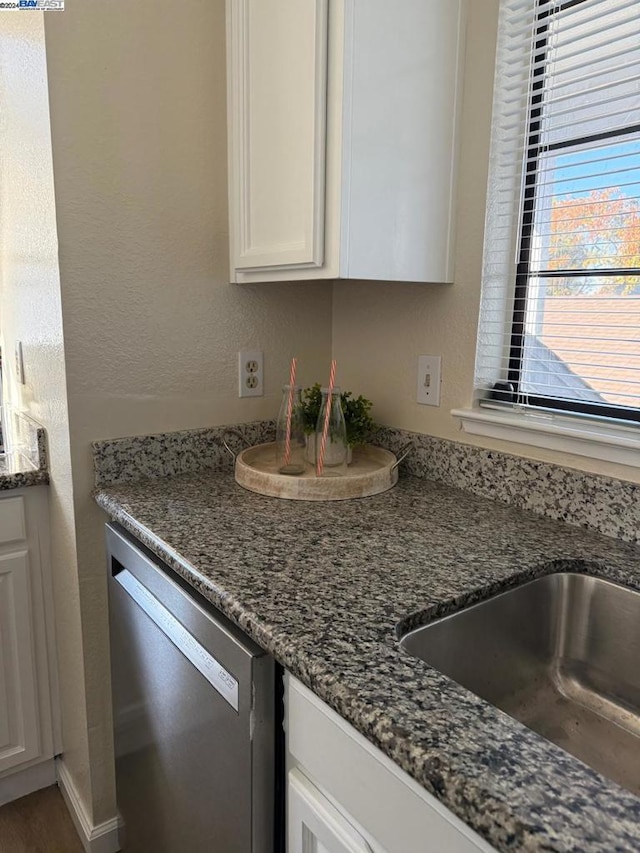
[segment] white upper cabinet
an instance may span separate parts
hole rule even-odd
[[[464,0],[227,0],[227,35],[231,280],[238,282],[339,278],[432,282],[453,281],[455,178],[464,40]]]

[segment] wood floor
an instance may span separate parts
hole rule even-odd
[[[85,853],[58,788],[53,786],[34,793],[6,805],[0,808],[0,853]]]

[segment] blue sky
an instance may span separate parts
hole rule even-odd
[[[593,171],[605,172],[604,164],[595,164],[591,162],[595,157],[608,158],[615,158],[611,163],[612,168],[624,170],[620,178],[621,182],[628,185],[622,187],[622,191],[626,196],[640,197],[640,140],[634,139],[621,143],[616,143],[604,148],[556,155],[554,156],[556,168],[554,178],[562,184],[556,188],[559,193],[571,195],[585,195],[596,189],[601,189],[612,185],[615,181],[610,173],[597,176],[589,176]]]

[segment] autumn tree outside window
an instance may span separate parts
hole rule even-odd
[[[485,249],[482,304],[477,363],[478,397],[485,406],[552,410],[640,423],[640,17],[637,0],[503,0],[494,113],[494,130]]]

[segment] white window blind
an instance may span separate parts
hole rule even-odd
[[[538,408],[640,423],[640,0],[503,0],[500,15],[480,321],[476,365],[476,388],[482,406]]]

